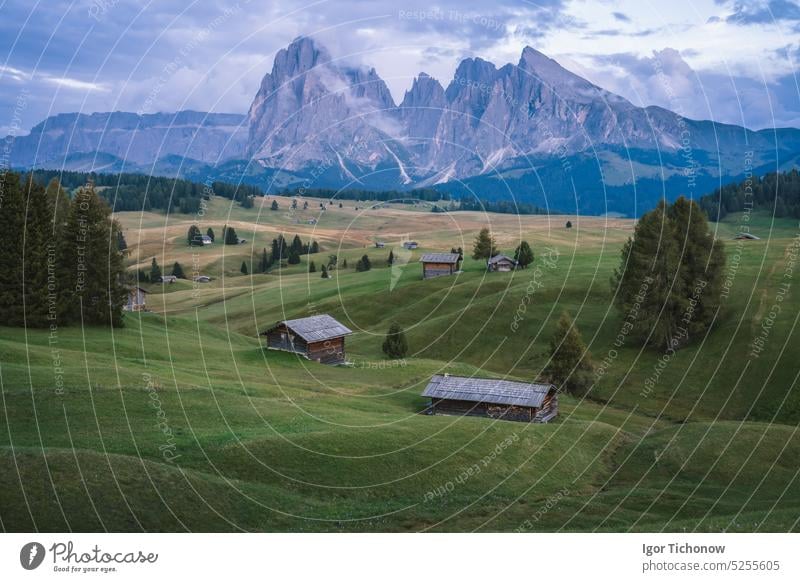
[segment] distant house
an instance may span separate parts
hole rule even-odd
[[[451,275],[458,270],[458,264],[462,257],[457,253],[431,253],[422,255],[420,261],[423,266],[423,279],[432,278],[442,276]]]
[[[312,218],[307,221],[307,224],[312,225],[313,225],[317,224],[317,220],[316,218]]]
[[[551,384],[524,383],[502,380],[462,377],[445,374],[433,376],[421,395],[430,398],[428,413],[433,414],[480,416],[506,420],[539,423],[547,422],[557,416],[558,412],[557,388]]]
[[[245,244],[247,241],[247,239],[243,238],[238,238],[238,244]]]
[[[211,277],[204,275],[197,275],[199,276],[195,276],[193,280],[196,282],[201,283],[207,283],[211,281]]]
[[[415,241],[406,241],[402,243],[403,247],[410,250],[417,249],[419,244]]]
[[[760,240],[760,237],[757,236],[753,234],[745,232],[738,232],[734,238],[736,240]]]
[[[515,260],[505,255],[500,254],[492,257],[488,260],[487,265],[488,270],[494,272],[508,272],[515,269],[517,263]]]
[[[160,282],[169,284],[173,283],[178,280],[178,277],[174,275],[162,275],[160,278]]]
[[[146,297],[147,291],[139,287],[128,288],[128,294],[126,303],[123,306],[123,310],[133,312],[144,311],[146,308]]]
[[[376,241],[375,243],[375,247],[378,248],[383,248],[385,247],[385,243],[381,241]]]
[[[311,360],[326,364],[338,364],[346,362],[345,345],[345,337],[353,332],[330,316],[326,314],[297,319],[281,321],[258,335],[266,336],[266,344],[269,349],[288,351],[300,354]]]
[[[202,235],[201,239],[203,245],[209,245],[213,244],[213,240],[210,236],[206,235]]]

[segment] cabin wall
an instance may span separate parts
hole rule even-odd
[[[429,413],[434,414],[466,416],[475,416],[522,422],[533,422],[542,423],[547,422],[557,415],[557,398],[554,392],[546,397],[542,408],[496,404],[479,403],[468,401],[432,398]]]
[[[283,326],[281,326],[267,333],[267,345],[269,348],[298,353],[306,355],[308,348],[307,344],[301,337],[295,334]]]
[[[308,343],[308,358],[325,364],[337,364],[346,362],[344,341],[344,337],[318,342]]]
[[[423,279],[449,275],[453,274],[454,270],[454,265],[450,263],[435,263],[427,262],[423,264]]]

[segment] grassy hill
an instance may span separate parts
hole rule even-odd
[[[128,315],[123,329],[61,328],[56,332],[0,328],[0,376],[4,414],[0,415],[0,524],[4,530],[104,530],[417,531],[526,530],[796,531],[800,504],[797,375],[797,294],[789,290],[767,336],[767,348],[757,359],[749,355],[789,268],[798,224],[757,216],[749,223],[762,240],[727,244],[732,284],[716,329],[657,368],[662,353],[625,345],[608,358],[622,321],[611,305],[609,279],[634,223],[616,219],[426,212],[423,206],[387,205],[373,209],[352,200],[330,208],[312,225],[312,209],[292,213],[288,200],[277,196],[281,209],[244,209],[216,199],[204,217],[120,214],[130,249],[129,266],[146,266],[154,255],[164,267],[177,260],[215,278],[210,284],[150,285],[149,313]],[[426,401],[419,395],[432,374],[444,371],[531,380],[542,372],[547,342],[563,309],[572,313],[598,364],[609,361],[589,400],[560,396],[561,416],[548,426],[420,414]],[[357,332],[346,342],[351,367],[328,367],[262,348],[256,334],[279,319],[329,312]],[[427,250],[469,249],[478,229],[489,225],[506,253],[522,238],[530,242],[538,258],[531,268],[513,273],[486,273],[482,264],[467,258],[461,275],[421,281],[418,256]],[[238,267],[280,232],[318,240],[324,249],[299,265],[265,274],[241,276]],[[185,245],[186,231],[193,222],[204,229],[230,223],[249,244],[196,249]],[[392,320],[405,326],[412,354],[403,361],[384,361],[379,345]],[[334,252],[350,264],[327,280],[306,272],[307,260],[323,263]],[[388,251],[406,237],[422,245],[393,268],[386,267]],[[717,227],[722,239],[739,230],[740,216],[732,215]],[[359,274],[352,267],[366,251],[375,268]],[[659,369],[656,383],[648,392],[643,388]],[[374,240],[386,240],[387,248],[375,249]]]

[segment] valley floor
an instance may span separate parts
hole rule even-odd
[[[462,213],[438,214],[397,206],[360,211],[349,201],[312,225],[286,211],[213,207],[214,229],[232,223],[249,244],[195,250],[184,245],[188,219],[135,213],[121,215],[131,252],[130,265],[145,268],[156,255],[163,266],[178,260],[212,276],[212,282],[200,286],[189,281],[149,286],[148,312],[127,315],[124,329],[72,328],[41,330],[0,328],[0,527],[7,531],[797,531],[800,512],[800,397],[796,394],[799,298],[792,288],[769,326],[768,348],[755,358],[751,353],[785,274],[797,224],[760,218],[763,240],[727,244],[732,282],[723,317],[713,331],[661,364],[663,354],[627,344],[611,353],[622,321],[612,306],[608,282],[633,223],[623,220]],[[603,373],[589,400],[560,395],[560,418],[547,425],[425,415],[421,393],[431,375],[444,371],[532,380],[542,373],[549,337],[562,310],[571,312]],[[264,350],[256,334],[278,320],[328,312],[357,332],[347,340],[349,367],[326,367],[286,353]],[[480,262],[467,259],[461,275],[421,281],[419,253],[470,247],[477,230],[488,223],[498,234],[501,250],[511,253],[515,240],[528,239],[537,256],[527,271],[486,274]],[[320,241],[324,251],[271,274],[239,275],[239,267],[280,232]],[[405,360],[385,360],[379,347],[392,320],[406,328],[411,352]],[[333,252],[350,264],[327,280],[306,272],[308,259],[320,266]],[[386,255],[406,236],[422,245],[395,267],[386,267]],[[736,216],[717,226],[720,238],[728,238],[736,230]],[[367,252],[375,268],[359,274],[352,267]],[[375,249],[377,238],[392,243]]]

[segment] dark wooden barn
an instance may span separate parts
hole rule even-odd
[[[422,395],[431,399],[428,411],[432,414],[465,415],[489,417],[499,419],[539,423],[547,422],[558,415],[557,391],[555,385],[516,382],[504,380],[474,378],[445,375],[434,375]]]
[[[456,253],[429,253],[422,256],[420,260],[423,266],[423,279],[425,279],[442,276],[451,275],[458,270],[458,263],[461,257]]]
[[[510,272],[516,268],[516,261],[505,255],[499,254],[490,258],[487,262],[487,268],[489,271],[500,272]]]
[[[309,359],[325,364],[338,364],[346,362],[345,343],[345,337],[353,332],[329,315],[318,315],[299,319],[281,321],[258,335],[266,336],[266,343],[268,348],[301,354]]]

